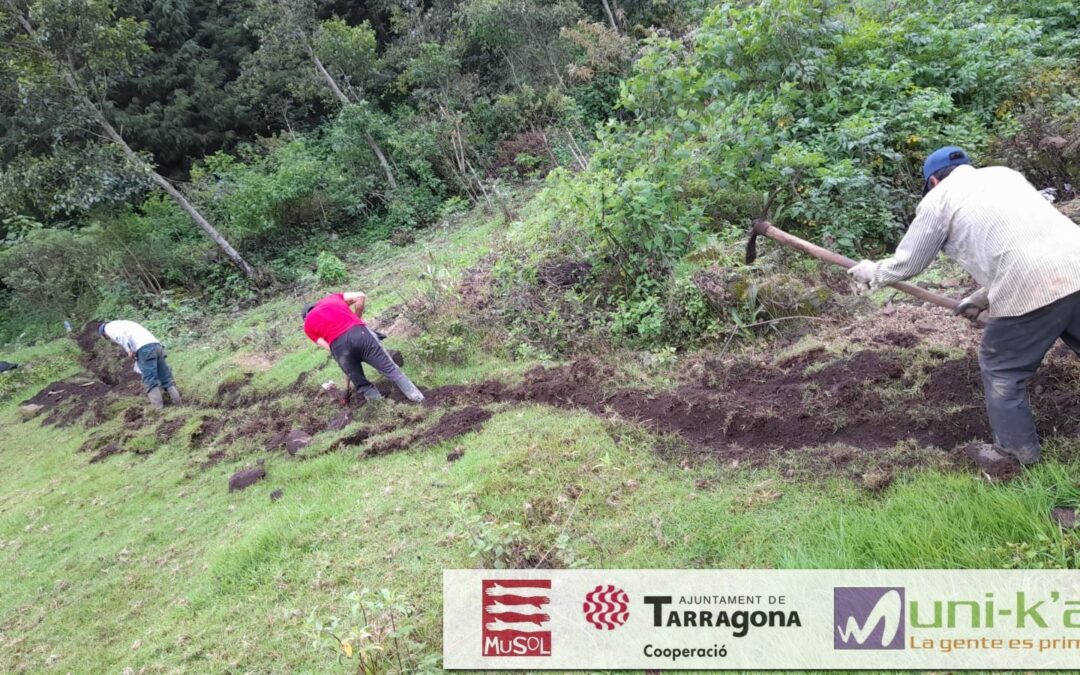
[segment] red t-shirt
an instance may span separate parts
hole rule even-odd
[[[319,301],[308,314],[304,322],[304,330],[306,334],[313,342],[317,342],[319,338],[325,339],[327,343],[331,343],[354,326],[365,325],[363,320],[356,316],[349,305],[345,302],[343,293],[335,293],[327,296]]]

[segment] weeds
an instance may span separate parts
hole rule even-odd
[[[516,522],[499,523],[480,514],[470,502],[456,502],[451,505],[451,513],[454,523],[449,533],[450,538],[464,540],[469,548],[469,558],[477,560],[477,567],[503,569],[520,566],[521,561],[523,530],[521,525]]]
[[[376,593],[365,588],[358,593],[354,591],[346,597],[350,604],[346,617],[331,616],[324,620],[313,610],[307,622],[309,631],[314,637],[312,647],[332,650],[340,661],[356,661],[356,673],[363,675],[377,675],[432,674],[441,672],[439,668],[440,656],[416,637],[416,626],[413,619],[415,611],[403,596],[385,588]]]

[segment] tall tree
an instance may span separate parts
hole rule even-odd
[[[322,22],[317,21],[317,6],[315,0],[259,0],[257,8],[260,42],[259,50],[247,64],[250,78],[261,79],[261,69],[270,64],[279,69],[285,64],[307,62],[308,67],[299,73],[300,86],[311,76],[321,82],[341,106],[368,106],[367,89],[377,65],[375,33],[367,23],[351,27],[338,18]],[[377,159],[391,189],[398,188],[395,173],[383,147],[368,129],[364,139]]]
[[[181,207],[244,274],[253,279],[260,278],[256,271],[180,191],[155,169],[148,158],[133,149],[109,119],[107,97],[110,84],[117,78],[132,75],[134,62],[149,49],[144,39],[145,24],[130,18],[118,17],[111,0],[85,0],[75,3],[59,0],[0,0],[3,13],[0,17],[0,59],[16,77],[23,100],[39,114],[49,113],[61,118],[71,126],[96,130],[97,135],[120,149],[127,161],[142,172]]]
[[[145,37],[151,51],[139,58],[137,70],[131,77],[119,78],[110,86],[111,119],[132,145],[152,153],[159,171],[172,179],[185,178],[193,161],[220,150],[231,151],[238,141],[273,132],[286,126],[281,118],[266,119],[252,113],[251,107],[234,84],[240,73],[240,64],[258,45],[256,35],[244,25],[252,12],[253,0],[231,0],[228,4],[215,0],[117,0],[117,13],[145,22],[147,26]],[[308,119],[303,117],[296,122],[307,124]]]
[[[563,27],[573,25],[583,14],[577,2],[566,0],[466,0],[460,9],[462,22],[469,40],[497,58],[509,73],[512,86],[516,88],[526,84],[534,86],[552,83],[560,88],[566,88],[564,76],[567,60],[560,32]]]

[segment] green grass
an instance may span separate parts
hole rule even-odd
[[[419,653],[441,650],[441,569],[540,560],[562,566],[643,568],[724,567],[1076,567],[1080,553],[1075,536],[1064,534],[1046,518],[1049,507],[1080,502],[1067,447],[1048,447],[1048,460],[1012,484],[988,485],[974,475],[913,469],[881,492],[870,492],[846,479],[785,480],[776,470],[733,469],[702,458],[687,464],[659,457],[655,447],[671,443],[625,423],[536,406],[501,406],[482,430],[437,446],[362,460],[355,448],[323,453],[337,436],[409,409],[396,403],[361,410],[353,427],[339,434],[321,434],[300,460],[263,451],[245,438],[227,449],[226,461],[203,470],[207,450],[193,449],[188,439],[202,410],[166,411],[166,417],[191,416],[171,442],[158,444],[149,425],[132,442],[149,454],[120,454],[95,465],[76,451],[95,429],[46,427],[20,419],[16,405],[51,380],[78,372],[71,342],[57,341],[7,356],[31,367],[0,380],[0,579],[0,670],[76,672],[328,672],[356,668],[316,639],[312,621],[347,616],[354,591],[390,589],[412,603]],[[288,390],[301,372],[317,367],[313,377],[340,380],[340,373],[299,331],[297,294],[213,323],[204,336],[170,340],[170,360],[180,383],[193,399],[211,401],[220,385],[251,372],[251,388],[266,392]],[[426,289],[425,269],[434,261],[452,274],[481,258],[504,229],[484,222],[437,233],[404,249],[380,249],[379,255],[353,268],[355,284],[372,295],[373,314]],[[471,347],[465,364],[416,361],[406,369],[424,385],[514,378],[531,365]],[[257,459],[265,459],[268,478],[243,492],[227,492],[228,476]],[[279,402],[290,410],[332,411],[329,404],[293,392]],[[513,542],[510,554],[495,554],[489,543]],[[445,454],[460,444],[465,456],[450,465]],[[280,488],[284,497],[272,503],[268,495]]]

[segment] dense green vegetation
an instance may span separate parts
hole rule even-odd
[[[865,351],[884,354],[926,377],[944,359],[971,359],[972,329],[906,304],[867,318],[840,289],[846,277],[774,247],[753,266],[742,264],[745,227],[758,216],[853,256],[878,257],[897,243],[918,202],[924,154],[943,143],[962,144],[982,163],[1006,162],[1066,202],[1080,191],[1080,5],[1073,0],[765,0],[713,3],[698,0],[0,0],[0,357],[23,364],[0,381],[0,671],[355,672],[362,657],[374,673],[437,672],[440,643],[439,570],[464,566],[727,567],[1078,568],[1080,535],[1049,520],[1049,509],[1080,507],[1076,438],[1049,441],[1044,461],[1009,483],[988,483],[948,448],[922,447],[913,438],[875,449],[790,439],[787,451],[739,462],[613,414],[509,400],[482,403],[491,420],[454,440],[369,454],[374,445],[427,429],[455,409],[387,403],[352,408],[346,428],[330,431],[325,418],[341,412],[318,388],[341,373],[298,329],[299,303],[342,287],[369,292],[368,317],[396,327],[393,346],[407,353],[407,372],[421,386],[514,386],[533,369],[583,357],[610,373],[586,383],[661,395],[703,373],[821,353],[806,374]],[[163,340],[189,406],[148,413],[134,388],[106,393],[72,426],[46,424],[18,404],[86,367],[62,323],[119,317],[140,320]],[[902,428],[982,406],[976,396],[940,412],[908,407],[923,385],[901,378],[884,390],[855,374],[845,386],[874,394]],[[274,425],[313,424],[321,427],[296,457],[266,446]],[[228,476],[258,459],[266,461],[267,479],[244,492],[227,492]],[[838,392],[813,381],[798,394],[807,410]],[[963,283],[956,268],[938,265],[920,281]],[[804,332],[773,344],[756,338],[790,325]],[[1061,387],[1080,383],[1076,362],[1057,370]],[[372,433],[362,444],[334,445],[359,430]],[[217,436],[201,431],[209,417],[224,425]],[[107,439],[118,452],[89,460]],[[821,423],[843,428],[843,413]]]
[[[1,6],[4,57],[0,77],[0,306],[0,337],[56,335],[62,320],[153,309],[185,316],[253,301],[267,289],[311,279],[321,251],[341,255],[394,235],[399,240],[472,204],[514,220],[511,192],[552,172],[529,216],[543,219],[553,235],[543,251],[523,251],[527,269],[503,288],[518,289],[544,260],[569,257],[587,264],[597,290],[591,297],[559,298],[588,325],[645,343],[679,346],[716,326],[755,317],[754,306],[710,310],[691,276],[710,246],[733,235],[767,206],[774,221],[850,253],[879,254],[897,241],[918,197],[918,165],[927,151],[947,141],[967,146],[980,161],[1008,161],[1065,198],[1080,181],[1076,148],[1080,9],[1068,0],[1025,2],[840,2],[787,0],[740,3],[495,0],[348,3],[296,0],[146,2],[7,0]],[[502,315],[520,315],[511,301]]]

